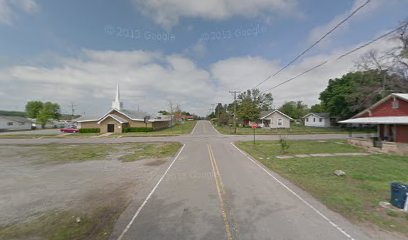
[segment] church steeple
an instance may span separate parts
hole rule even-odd
[[[116,95],[115,99],[116,100],[112,102],[112,108],[114,109],[121,110],[123,106],[123,104],[120,100],[120,94],[119,87],[119,83],[117,83]]]

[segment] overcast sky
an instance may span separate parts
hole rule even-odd
[[[168,100],[180,104],[183,110],[205,115],[212,104],[232,102],[232,97],[227,91],[250,89],[283,66],[367,0],[211,0],[199,1],[177,0],[85,0],[0,0],[0,110],[23,110],[26,102],[30,100],[52,101],[60,104],[64,113],[70,112],[70,103],[76,104],[76,113],[90,115],[104,113],[109,109],[115,93],[116,83],[120,83],[122,100],[126,109],[139,109],[152,113],[168,108]],[[319,93],[326,87],[329,79],[337,77],[355,69],[355,62],[363,52],[373,48],[384,49],[395,46],[396,42],[386,39],[345,58],[340,61],[333,61],[337,56],[366,42],[397,26],[407,17],[408,0],[372,0],[369,4],[317,46],[283,72],[260,86],[261,91],[267,89],[325,60],[330,60],[328,64],[272,91],[275,108],[288,100],[301,100],[310,105],[318,102]]]

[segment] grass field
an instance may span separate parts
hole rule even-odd
[[[151,132],[132,132],[128,133],[116,134],[110,135],[114,137],[120,136],[127,137],[131,137],[136,136],[134,137],[145,136],[175,136],[180,135],[187,134],[191,133],[197,122],[198,121],[185,121],[181,123],[178,123],[174,126],[173,127],[155,131]]]
[[[286,135],[307,134],[349,134],[349,130],[345,129],[335,128],[324,128],[310,127],[295,125],[292,124],[291,128],[287,129],[278,129],[256,128],[256,134],[261,135]],[[214,126],[219,132],[223,134],[234,134],[234,128],[227,126]],[[253,129],[248,127],[242,128],[244,127],[237,127],[237,135],[253,135]],[[364,130],[354,129],[353,132],[360,133],[369,133],[374,131],[368,130]]]
[[[28,152],[23,150],[19,153],[22,157],[27,156],[35,156],[37,160],[36,163],[59,164],[70,162],[78,162],[90,160],[103,160],[109,157],[115,159],[119,155],[118,159],[122,161],[133,161],[143,159],[149,159],[170,157],[174,155],[182,145],[179,143],[129,143],[125,144],[57,144],[35,145],[25,145],[20,147],[30,148]]]
[[[131,152],[127,154],[120,157],[119,159],[125,162],[134,161],[149,158],[149,159],[156,158],[160,159],[172,156],[176,153],[181,146],[181,144],[179,143],[163,143],[159,144],[151,143],[144,143],[146,144],[141,143],[136,146],[131,148]]]
[[[21,224],[5,226],[0,226],[0,236],[3,239],[37,239],[60,240],[76,239],[79,240],[98,239],[102,240],[109,239],[111,233],[114,225],[121,212],[125,209],[127,203],[122,202],[122,206],[113,207],[106,203],[104,207],[100,207],[90,212],[82,213],[70,210],[71,211],[51,211],[37,218],[33,219]],[[77,217],[79,217],[80,222],[77,222]],[[34,236],[38,238],[31,238]]]
[[[361,152],[362,150],[341,141],[289,141],[289,148],[286,154],[282,152],[279,142],[275,141],[260,141],[255,144],[251,142],[239,142],[237,145],[269,168],[283,176],[310,193],[331,209],[345,216],[355,223],[364,222],[372,223],[386,230],[401,232],[408,236],[408,214],[394,209],[385,209],[379,206],[379,201],[390,201],[390,183],[394,181],[408,183],[408,158],[402,156],[379,154],[367,156],[347,156],[280,159],[276,158],[277,155],[311,153],[332,153]],[[345,171],[347,175],[343,177],[337,177],[332,173],[338,169]]]

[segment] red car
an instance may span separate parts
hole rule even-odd
[[[60,131],[66,133],[78,133],[79,131],[80,130],[75,127],[67,127],[65,128],[61,128]]]

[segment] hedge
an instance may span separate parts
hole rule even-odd
[[[79,131],[81,133],[100,133],[100,129],[98,128],[80,128]]]
[[[155,130],[153,128],[143,127],[131,127],[129,128],[124,128],[123,131],[124,133],[131,132],[151,132]]]

